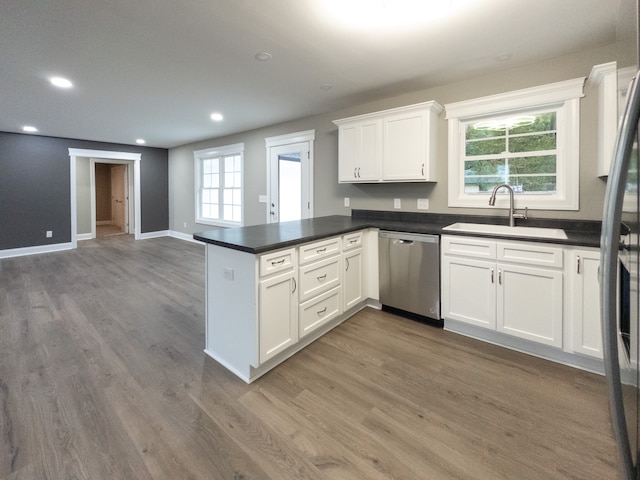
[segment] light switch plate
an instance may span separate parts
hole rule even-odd
[[[349,207],[350,205],[350,199],[349,197],[345,197],[344,200],[344,207]]]
[[[429,208],[429,199],[417,199],[417,209],[420,210],[428,210]]]
[[[399,209],[401,208],[401,199],[397,198],[395,198],[394,201],[394,208]]]

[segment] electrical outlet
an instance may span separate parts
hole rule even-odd
[[[394,201],[394,208],[396,209],[400,209],[401,207],[401,199],[397,198],[395,198]]]
[[[350,205],[350,199],[349,197],[345,197],[344,200],[344,207],[349,207]]]
[[[51,231],[46,231],[46,238],[52,238],[53,234],[53,232]]]
[[[186,228],[187,228],[187,222],[184,222],[184,223],[183,227]]]
[[[225,267],[223,269],[223,278],[229,280],[234,280],[234,270],[233,268]]]
[[[429,199],[417,199],[417,209],[420,210],[428,210],[429,208]]]

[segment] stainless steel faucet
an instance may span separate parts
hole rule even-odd
[[[527,219],[528,208],[525,207],[525,214],[518,214],[514,213],[514,194],[513,190],[511,186],[507,184],[501,184],[494,188],[489,199],[489,205],[494,206],[495,204],[497,191],[501,188],[505,188],[508,190],[510,198],[509,215],[509,227],[515,227],[515,218],[522,219]]]

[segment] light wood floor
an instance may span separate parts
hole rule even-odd
[[[81,242],[75,251],[0,260],[0,479],[39,479],[262,479],[375,479],[562,479],[599,480],[616,478],[616,454],[608,420],[604,378],[493,346],[371,309],[364,310],[250,386],[246,385],[204,354],[204,247],[170,238],[134,241],[126,235]]]

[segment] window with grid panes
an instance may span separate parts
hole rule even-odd
[[[242,225],[243,218],[242,211],[243,190],[242,185],[243,157],[244,144],[238,144],[203,150],[194,152],[196,167],[196,223],[227,226],[237,226]]]
[[[506,183],[512,187],[517,208],[560,210],[577,210],[579,206],[579,138],[580,124],[579,101],[583,94],[584,77],[571,80],[449,104],[445,105],[449,127],[449,200],[448,205],[454,207],[488,208],[488,199],[494,187]],[[496,206],[508,208],[508,196],[503,190],[499,192]]]

